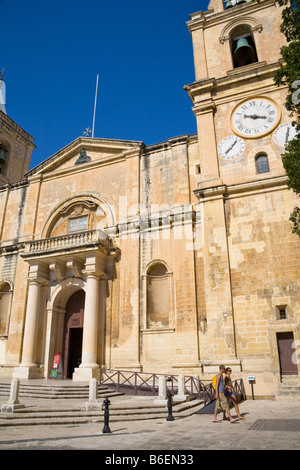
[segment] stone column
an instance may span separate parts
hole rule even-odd
[[[166,405],[167,403],[167,380],[165,376],[161,376],[159,377],[158,392],[158,397],[154,399],[154,404],[160,405],[161,404]]]
[[[41,283],[36,279],[34,280],[29,280],[28,297],[25,321],[25,327],[23,339],[23,345],[22,358],[20,366],[16,368],[13,373],[13,377],[18,378],[25,378],[23,379],[35,378],[38,373],[38,368],[35,361],[36,347],[36,343],[38,320],[39,302]]]
[[[47,284],[47,273],[44,266],[38,263],[31,265],[29,275],[28,296],[25,321],[25,326],[23,340],[22,360],[20,366],[14,370],[13,377],[18,378],[40,378],[43,374],[43,369],[36,364],[36,349],[37,333],[39,321],[39,316],[40,304],[39,306],[41,286]]]
[[[1,412],[4,413],[13,413],[14,411],[24,407],[26,405],[20,404],[18,397],[19,393],[19,387],[20,383],[19,379],[15,378],[14,378],[11,383],[10,394],[9,400],[8,400],[7,404],[3,404],[1,408]]]
[[[208,96],[204,95],[200,103],[196,103],[193,109],[197,120],[197,124],[199,140],[200,163],[201,169],[201,187],[206,186],[214,186],[222,182],[220,177],[219,162],[217,152],[217,147],[215,127],[214,117],[215,109],[215,105],[212,99]],[[213,86],[210,82],[208,86]]]
[[[99,312],[99,279],[107,276],[103,272],[99,267],[96,257],[92,256],[86,260],[86,268],[83,272],[86,277],[86,294],[84,312],[83,337],[82,354],[82,362],[79,367],[74,370],[73,381],[85,381],[93,378],[100,379],[100,370],[98,362],[97,364],[98,346],[98,334]]]
[[[176,395],[174,395],[173,400],[175,402],[181,402],[190,401],[190,397],[189,395],[185,393],[185,378],[183,375],[179,375],[178,378],[178,391]]]
[[[83,339],[82,356],[82,362],[81,367],[98,367],[97,360],[97,348],[98,326],[98,318],[99,314],[98,310],[99,304],[99,278],[94,274],[88,274],[86,278],[86,296],[84,314]]]
[[[29,281],[28,297],[26,315],[24,337],[23,349],[21,367],[24,366],[30,367],[31,366],[36,366],[35,359],[35,350],[37,330],[40,289],[41,285],[39,281],[37,279]]]
[[[206,301],[206,329],[205,334],[199,331],[200,358],[203,364],[203,372],[214,375],[220,364],[234,366],[240,369],[240,362],[236,354],[236,339],[231,280],[231,272],[229,260],[225,206],[226,185],[222,185],[193,191],[203,206],[203,249],[204,277]]]

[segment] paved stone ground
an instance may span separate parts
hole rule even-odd
[[[199,450],[300,450],[300,403],[257,400],[247,400],[240,404],[241,414],[247,419],[231,424],[228,420],[217,423],[212,422],[213,414],[198,414],[168,422],[164,419],[149,420],[129,422],[129,421],[110,423],[111,434],[102,434],[103,424],[93,424],[50,426],[8,427],[0,429],[0,450],[101,450],[99,463],[104,459],[108,459],[114,457],[115,461],[127,451],[126,455],[130,456],[130,450],[135,457],[140,456],[139,464],[129,460],[124,463],[135,467],[149,463],[150,453],[154,460],[160,451],[175,455],[181,455],[182,463],[189,463],[186,459],[188,455],[192,455],[190,462],[195,464],[201,453],[193,452]],[[160,464],[170,462],[164,462],[165,457],[161,457]],[[236,416],[232,409],[232,417]],[[112,462],[103,460],[107,464]]]

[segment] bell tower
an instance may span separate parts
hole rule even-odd
[[[262,291],[263,305],[270,301],[263,297],[269,289],[273,291],[273,282],[265,268],[269,262],[273,246],[272,234],[282,229],[283,212],[277,214],[274,208],[279,207],[286,181],[281,155],[287,140],[293,137],[294,129],[285,107],[286,89],[275,85],[273,78],[281,63],[280,49],[285,43],[285,36],[280,32],[281,10],[275,0],[211,0],[206,12],[199,11],[191,15],[187,24],[192,38],[194,55],[195,81],[184,87],[191,99],[196,118],[200,161],[200,172],[197,187],[194,192],[198,199],[198,209],[201,214],[201,229],[198,233],[199,243],[198,260],[203,259],[203,283],[205,287],[205,309],[201,313],[200,323],[207,325],[199,334],[199,349],[204,373],[215,372],[219,364],[231,364],[236,371],[251,369],[254,356],[259,370],[271,370],[270,357],[266,357],[258,338],[268,342],[265,331],[254,331],[263,315],[257,293]],[[265,222],[267,204],[274,217]],[[250,315],[255,326],[253,330],[248,329]],[[271,271],[278,276],[275,260]],[[272,304],[266,315],[272,316]]]
[[[0,110],[0,186],[5,184],[18,182],[23,180],[24,176],[29,170],[32,152],[35,147],[33,143],[34,138],[18,125],[4,112]]]
[[[194,54],[195,82],[185,87],[193,103],[193,108],[197,121],[199,144],[201,173],[198,188],[246,181],[261,178],[261,170],[256,161],[259,154],[264,154],[267,159],[269,177],[283,172],[280,155],[282,151],[282,139],[278,138],[290,124],[290,119],[284,107],[286,90],[277,87],[273,81],[274,74],[280,66],[280,49],[285,43],[284,35],[280,32],[281,10],[275,0],[227,0],[211,0],[208,6],[208,11],[194,13],[187,24],[192,38]],[[288,137],[292,137],[292,128]]]

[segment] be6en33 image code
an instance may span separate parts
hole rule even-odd
[[[148,464],[169,465],[189,465],[193,464],[193,455],[189,454],[162,454],[154,455],[150,454],[148,458]]]

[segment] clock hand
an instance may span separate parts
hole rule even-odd
[[[225,153],[226,154],[228,154],[229,151],[232,150],[232,149],[235,145],[237,141],[237,138],[232,145],[231,144],[231,148],[230,146]]]
[[[288,141],[290,129],[288,126],[287,135],[286,133],[285,143],[289,142]]]
[[[246,115],[245,113],[244,118],[259,119],[267,119],[268,116],[260,116],[255,114],[253,115]]]

